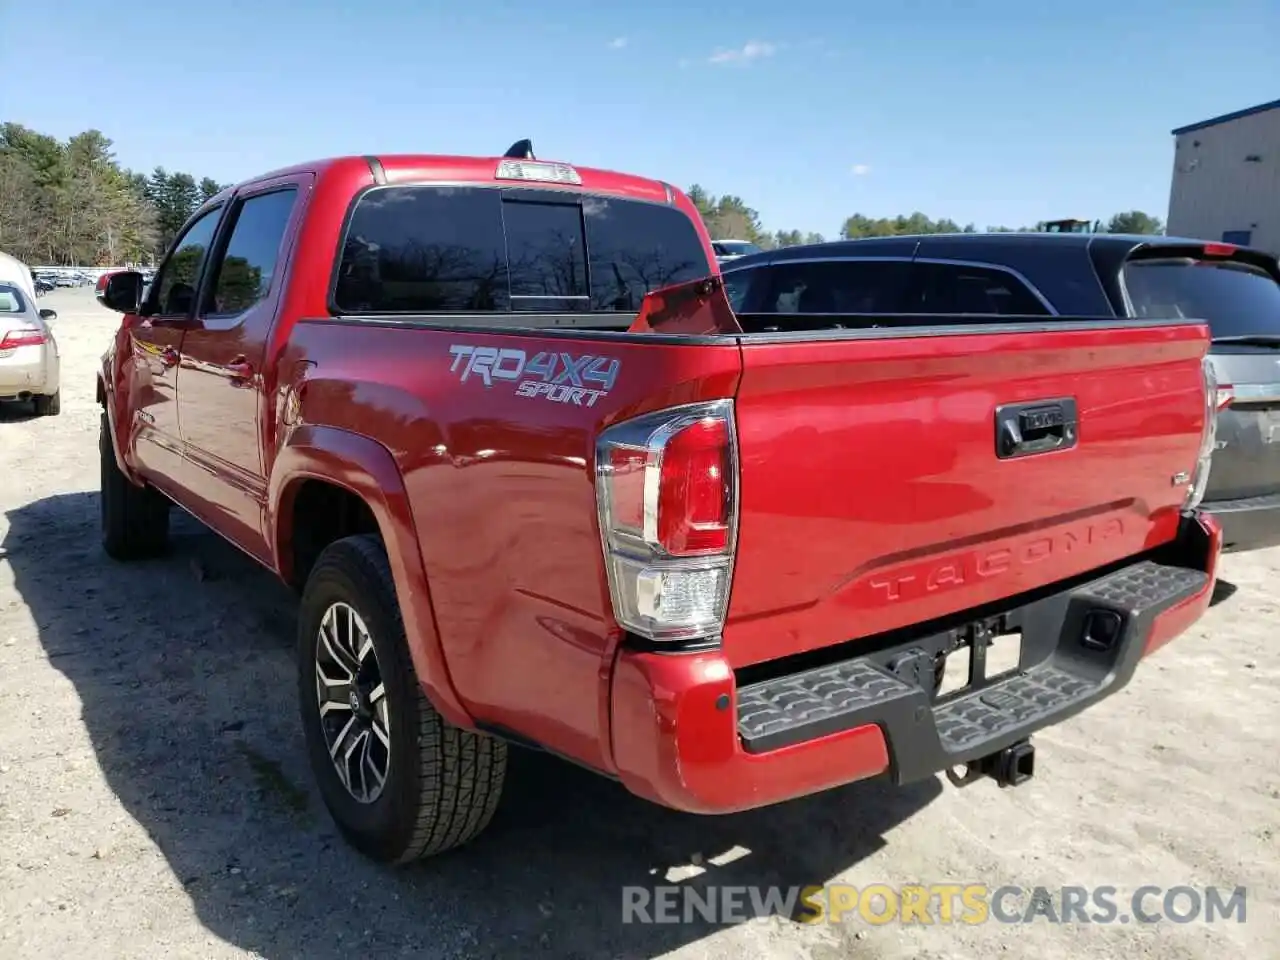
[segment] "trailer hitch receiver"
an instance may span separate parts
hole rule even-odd
[[[949,781],[956,787],[965,787],[984,777],[991,777],[1001,787],[1018,786],[1033,778],[1035,769],[1035,748],[1029,740],[1022,740],[987,756],[974,761],[961,768],[962,772],[957,772],[957,768],[947,768],[946,774]]]

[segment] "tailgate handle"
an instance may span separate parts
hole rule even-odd
[[[995,413],[996,451],[999,459],[1010,459],[1068,449],[1075,447],[1078,435],[1077,404],[1072,397],[998,406]]]

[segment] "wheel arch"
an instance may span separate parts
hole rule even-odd
[[[268,488],[267,522],[274,565],[282,579],[297,586],[306,573],[298,568],[300,538],[294,524],[307,518],[297,508],[307,505],[307,498],[334,496],[310,492],[325,488],[362,503],[384,544],[392,572],[394,590],[405,624],[410,653],[418,679],[434,707],[453,725],[474,729],[474,723],[457,696],[448,670],[444,648],[438,633],[414,517],[400,470],[388,448],[372,439],[335,426],[305,425],[294,430],[274,461]],[[358,525],[346,532],[367,532]],[[318,555],[313,538],[310,548]]]

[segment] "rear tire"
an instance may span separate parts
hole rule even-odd
[[[306,582],[300,607],[298,645],[300,713],[311,767],[327,809],[349,844],[376,861],[398,865],[464,845],[486,829],[498,804],[506,771],[507,745],[501,740],[455,727],[444,720],[427,699],[414,671],[385,548],[376,536],[360,535],[337,540],[322,552]],[[327,709],[321,714],[322,688]]]
[[[54,416],[60,414],[60,390],[51,395],[40,395],[35,397],[33,401],[36,415],[41,417],[48,416]]]
[[[160,555],[167,547],[169,527],[170,502],[153,488],[136,486],[120,469],[115,457],[107,414],[102,413],[99,444],[101,468],[100,517],[103,549],[111,558],[124,561]]]

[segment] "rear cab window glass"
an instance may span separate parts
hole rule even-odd
[[[1260,336],[1271,338],[1280,337],[1280,284],[1267,272],[1256,266],[1236,261],[1208,261],[1189,258],[1163,258],[1131,260],[1123,268],[1123,278],[1132,317],[1157,319],[1184,318],[1208,321],[1214,339]]]
[[[582,201],[591,271],[592,310],[599,312],[637,312],[646,293],[656,289],[705,277],[712,272],[705,250],[691,220],[677,208],[646,202],[607,197],[587,196]]]
[[[333,300],[339,313],[425,313],[444,312],[637,313],[645,295],[654,289],[706,276],[713,272],[698,233],[689,217],[676,208],[643,201],[562,192],[482,187],[442,187],[421,184],[374,189],[356,200],[341,253]]]
[[[764,291],[760,308],[762,312],[808,314],[886,314],[901,310],[905,295],[910,266],[908,261],[850,260],[834,261],[781,263],[768,268],[768,288]]]
[[[581,209],[578,204],[533,202],[510,200],[503,202],[502,218],[505,229],[511,310],[556,311],[586,309],[589,303],[586,256]]]
[[[339,311],[357,313],[488,311],[507,308],[508,280],[500,201],[497,191],[454,187],[397,187],[371,190],[356,201],[342,250],[334,299]]]

